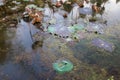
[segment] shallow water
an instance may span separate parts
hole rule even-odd
[[[103,15],[106,20],[107,20],[109,25],[114,25],[112,24],[117,25],[118,25],[120,21],[119,16],[120,18],[119,12],[120,14],[120,11],[118,9],[120,6],[120,2],[116,3],[116,0],[109,0],[109,1],[105,3],[105,11]]]
[[[120,20],[119,9],[120,5],[119,1],[117,4],[115,0],[109,0],[105,5],[105,11],[102,16],[104,20],[107,20],[107,27],[112,27],[108,29],[106,29],[106,34],[102,34],[100,35],[91,33],[91,34],[87,33],[88,37],[77,42],[67,42],[63,40],[62,39],[51,35],[47,33],[43,33],[41,32],[40,42],[36,44],[35,45],[34,37],[31,36],[35,34],[35,33],[40,31],[40,30],[36,28],[36,27],[29,23],[27,23],[22,20],[21,19],[21,23],[17,25],[19,27],[15,28],[11,28],[5,29],[0,30],[0,36],[1,34],[0,41],[0,80],[106,80],[112,76],[114,76],[114,80],[119,80],[120,78],[120,62],[119,64],[120,56],[120,38],[119,33],[120,27],[119,29],[120,23],[119,25]],[[54,71],[52,67],[52,64],[57,60],[62,58],[64,58],[69,60],[73,63],[74,67],[75,68],[71,71],[67,73],[63,74],[59,74]],[[98,47],[95,47],[91,42],[92,39],[97,38],[95,37],[105,40],[114,44],[115,45],[115,49],[113,52],[109,52],[105,50]],[[32,47],[34,43],[35,48],[33,49]],[[107,30],[110,31],[108,35]]]

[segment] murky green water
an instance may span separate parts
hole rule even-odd
[[[114,76],[114,80],[119,80],[120,78],[120,62],[119,64],[120,56],[120,35],[119,37],[120,31],[120,17],[119,12],[120,2],[116,3],[116,0],[110,0],[105,3],[105,11],[103,14],[103,19],[108,21],[107,22],[107,27],[109,27],[110,28],[106,28],[105,34],[101,35],[92,33],[86,38],[82,39],[78,42],[72,42],[71,44],[64,41],[57,37],[50,35],[46,33],[41,33],[41,40],[39,44],[35,45],[35,49],[32,48],[34,41],[31,35],[35,34],[39,30],[32,25],[32,24],[24,22],[25,21],[21,20],[21,24],[16,25],[19,27],[15,28],[1,29],[0,32],[1,37],[0,38],[0,80],[106,80],[112,76]],[[74,66],[73,70],[64,74],[59,74],[54,71],[52,67],[52,63],[61,58],[69,59],[72,62]],[[91,40],[95,37],[98,37],[110,42],[114,44],[116,49],[112,52],[107,51],[103,49],[99,48],[96,47],[91,44]]]

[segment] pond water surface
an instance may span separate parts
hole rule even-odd
[[[22,22],[17,25],[17,28],[13,28],[1,29],[0,32],[1,37],[0,38],[0,80],[107,80],[113,76],[114,76],[114,80],[120,80],[120,35],[119,37],[120,31],[120,9],[119,11],[120,6],[120,2],[116,2],[116,0],[110,0],[105,3],[105,11],[102,16],[104,21],[105,19],[107,22],[107,27],[105,33],[106,34],[100,34],[102,35],[92,33],[88,34],[87,38],[83,39],[79,41],[69,43],[62,40],[58,37],[56,37],[47,33],[42,32],[33,25],[30,23],[25,22],[22,20],[20,21]],[[59,74],[55,71],[54,71],[52,66],[54,62],[59,59],[67,59],[69,60],[73,63],[74,67],[72,71],[63,74]],[[115,48],[113,52],[110,52],[103,49],[99,48],[96,47],[91,44],[92,39],[97,37],[105,40],[114,44]],[[36,44],[33,37],[32,37],[36,32],[40,32],[40,41]],[[34,46],[35,48],[32,47]]]

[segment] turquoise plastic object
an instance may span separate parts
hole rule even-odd
[[[72,26],[76,29],[74,30],[83,30],[84,28],[84,26],[77,24],[76,24]]]
[[[64,60],[60,60],[62,61],[59,61],[55,63],[53,63],[53,67],[55,71],[56,70],[58,73],[63,73],[71,71],[73,69],[73,65],[70,61]]]
[[[55,31],[55,27],[49,26],[48,29],[49,34],[50,33],[54,33]]]
[[[69,26],[71,27],[68,27],[68,30],[72,33],[76,32],[75,31],[75,28],[73,26]]]
[[[75,24],[75,25],[68,27],[68,30],[72,33],[74,33],[79,30],[84,30],[84,26],[83,26],[79,24]]]

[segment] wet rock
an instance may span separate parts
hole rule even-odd
[[[105,25],[104,24],[96,23],[92,23],[92,22],[88,24],[86,28],[86,31],[91,32],[96,32],[100,34],[103,34],[104,32]]]
[[[65,25],[61,23],[61,24],[50,25],[48,28],[48,32],[54,34],[56,34],[60,37],[66,37],[71,35],[71,34],[68,29]]]
[[[107,51],[112,52],[113,52],[115,48],[114,44],[107,41],[105,41],[99,38],[95,38],[92,40],[92,44],[97,47],[102,48]]]

